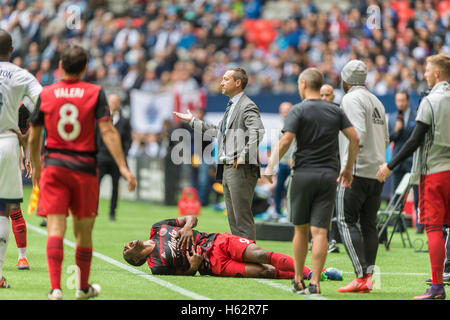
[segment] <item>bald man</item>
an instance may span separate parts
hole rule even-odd
[[[301,73],[298,79],[298,87],[302,102],[294,106],[288,114],[282,131],[283,135],[273,153],[265,171],[264,175],[271,183],[273,172],[273,168],[288,150],[295,137],[297,147],[295,150],[293,171],[288,193],[290,219],[294,227],[293,247],[295,266],[295,277],[293,281],[293,291],[299,294],[308,295],[315,295],[321,293],[319,285],[320,279],[318,275],[326,260],[328,245],[327,235],[331,220],[335,202],[337,181],[341,181],[343,188],[351,187],[353,176],[353,165],[357,155],[359,143],[358,135],[342,109],[331,103],[321,100],[319,91],[323,83],[323,75],[317,68],[308,68]],[[339,174],[338,139],[340,130],[349,140],[349,151],[346,166]],[[302,271],[308,251],[308,238],[310,230],[312,235],[312,255],[313,275],[307,288],[304,284]]]
[[[112,192],[109,217],[111,221],[115,221],[116,217],[116,211],[118,195],[118,191],[120,172],[114,160],[103,142],[100,135],[97,135],[98,139],[98,145],[97,164],[99,171],[99,186],[102,179],[106,174],[110,174],[112,178]],[[131,130],[130,121],[123,116],[121,112],[121,108],[122,104],[120,96],[114,93],[108,96],[108,104],[110,108],[114,125],[120,134],[122,146],[125,158],[131,145]]]
[[[320,98],[331,103],[333,103],[335,97],[334,92],[334,90],[332,86],[328,84],[324,84],[320,89]]]
[[[275,210],[279,219],[282,215],[282,202],[286,195],[285,181],[288,177],[290,173],[292,162],[292,158],[295,147],[295,144],[293,143],[286,154],[280,160],[278,168],[277,180],[276,185],[274,198],[275,202]],[[282,118],[284,123],[292,107],[292,103],[288,102],[282,102],[279,107],[279,113]],[[282,135],[280,131],[280,139]]]

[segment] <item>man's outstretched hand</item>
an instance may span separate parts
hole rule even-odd
[[[187,113],[185,113],[173,112],[174,115],[180,119],[185,121],[190,122],[193,118],[194,117],[190,111],[188,110],[187,109]]]

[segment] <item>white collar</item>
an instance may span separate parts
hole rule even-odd
[[[231,99],[230,100],[233,104],[234,105],[236,104],[244,93],[243,91],[241,92],[240,93],[236,95]]]

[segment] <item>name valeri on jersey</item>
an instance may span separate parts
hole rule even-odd
[[[84,94],[84,89],[82,88],[58,88],[54,89],[55,98],[82,98]]]

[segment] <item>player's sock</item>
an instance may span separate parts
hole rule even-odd
[[[286,271],[280,270],[276,268],[275,267],[274,278],[277,279],[293,279],[295,276],[295,272],[290,271]]]
[[[432,274],[432,284],[443,284],[443,276],[445,256],[445,243],[442,230],[442,226],[438,225],[426,225],[425,228],[427,233],[429,253],[430,260],[431,264]]]
[[[27,232],[26,223],[23,217],[21,209],[19,209],[10,213],[12,228],[15,238],[19,253],[19,259],[27,257],[26,256],[27,236]]]
[[[63,249],[63,238],[56,236],[49,236],[47,242],[47,258],[51,288],[52,290],[57,289],[62,289],[60,284],[61,280],[61,274],[63,258],[64,254]]]
[[[293,258],[285,254],[270,251],[267,255],[266,260],[267,263],[272,265],[276,268],[283,271],[289,271],[293,272],[295,271],[294,262]]]
[[[270,251],[267,255],[266,261],[267,263],[272,265],[277,269],[281,271],[295,272],[294,262],[293,258],[285,254]],[[306,266],[304,266],[303,275],[304,275],[304,279],[307,279],[311,271],[311,269]]]
[[[89,289],[89,285],[88,281],[89,279],[90,269],[92,257],[92,248],[85,248],[77,246],[76,249],[76,263],[79,268],[79,289],[85,290]]]
[[[9,218],[4,216],[0,216],[0,281],[2,278],[2,269],[3,263],[5,259],[7,248],[7,247],[9,240],[10,233]]]

